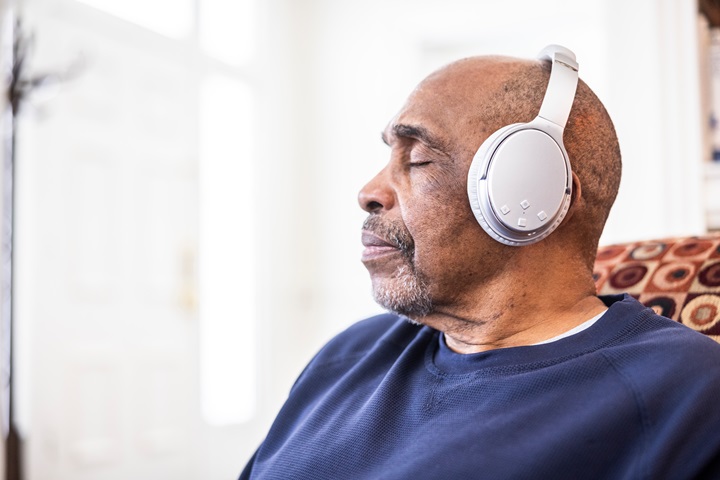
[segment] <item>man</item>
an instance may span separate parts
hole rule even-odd
[[[554,225],[541,236],[525,243],[522,231],[516,241],[493,232],[468,198],[468,173],[481,143],[503,126],[531,121],[549,107],[542,100],[549,95],[550,62],[499,57],[476,57],[455,62],[424,79],[382,134],[390,150],[389,164],[360,191],[359,204],[369,214],[363,228],[363,262],[370,273],[376,301],[392,312],[359,322],[326,345],[301,374],[263,444],[243,472],[240,479],[439,479],[720,478],[720,345],[648,310],[628,296],[597,298],[591,273],[599,237],[619,187],[621,161],[614,128],[605,108],[584,82],[571,85],[569,111],[548,123],[549,130],[559,127],[572,169],[560,194],[569,203],[549,212]],[[560,50],[553,66],[570,75],[576,69],[571,52]],[[525,223],[524,210],[515,210],[520,225]],[[482,172],[469,184],[478,185],[486,179]],[[512,208],[491,207],[504,213]]]

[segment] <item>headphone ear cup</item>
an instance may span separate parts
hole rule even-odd
[[[551,134],[552,129],[541,128],[537,119],[531,123],[511,125],[497,131],[486,140],[476,154],[468,174],[468,193],[472,210],[481,227],[493,238],[502,243],[515,246],[532,244],[546,237],[559,226],[569,207],[572,187],[570,165],[563,145]]]
[[[574,100],[578,82],[578,66],[574,53],[567,48],[557,45],[550,45],[541,51],[539,59],[551,61],[551,73],[538,116],[530,123],[509,125],[493,133],[479,148],[470,166],[467,189],[472,210],[481,227],[494,239],[504,244],[516,246],[532,244],[543,239],[558,227],[569,209],[572,186],[572,174],[569,159],[563,144],[563,134]]]
[[[492,152],[497,144],[502,143],[508,132],[514,128],[523,124],[513,124],[504,127],[492,133],[481,145],[475,155],[470,167],[468,174],[468,195],[471,208],[476,219],[485,232],[498,241],[504,243],[502,237],[495,232],[489,225],[485,215],[486,208],[481,205],[480,197],[478,193],[478,182],[481,178],[485,177],[485,173],[492,158]]]

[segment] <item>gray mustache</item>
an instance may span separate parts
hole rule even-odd
[[[414,255],[414,240],[410,234],[404,226],[397,225],[391,222],[387,222],[375,215],[370,215],[364,222],[362,228],[367,231],[387,241],[395,246],[397,246],[405,257],[412,259]]]

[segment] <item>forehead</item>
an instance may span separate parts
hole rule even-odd
[[[481,114],[487,107],[503,85],[508,75],[508,66],[512,64],[497,57],[477,57],[456,62],[432,74],[421,82],[411,94],[402,108],[388,125],[384,133],[390,139],[397,125],[409,125],[420,126],[456,149],[467,150],[476,149],[482,140],[476,137],[488,129],[482,120],[484,116]]]
[[[411,95],[403,107],[387,125],[383,134],[384,139],[390,144],[397,137],[403,138],[410,137],[428,143],[445,146],[444,151],[455,150],[463,145],[460,144],[463,134],[459,129],[462,124],[463,112],[458,112],[447,100],[447,93],[419,87]]]

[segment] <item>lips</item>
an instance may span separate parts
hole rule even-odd
[[[364,261],[369,260],[386,255],[400,252],[400,248],[386,240],[368,231],[363,230],[361,239],[362,243],[365,248],[362,255],[362,260]]]

